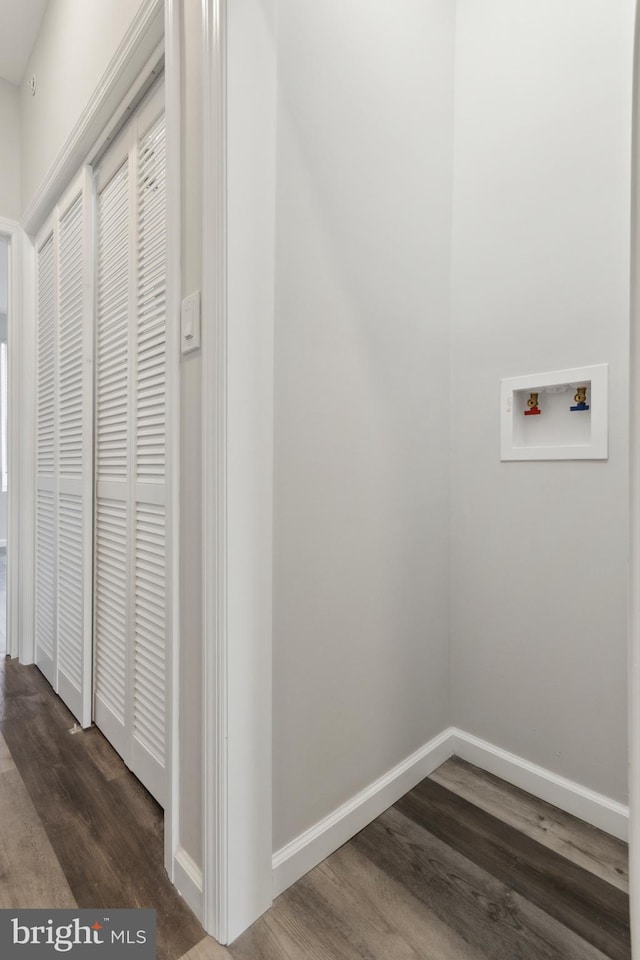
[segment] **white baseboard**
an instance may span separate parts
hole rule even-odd
[[[202,921],[203,915],[203,873],[193,859],[182,846],[178,846],[174,858],[174,885],[197,917]]]
[[[273,896],[277,896],[342,845],[415,786],[453,754],[453,730],[447,729],[355,796],[275,853],[273,857]]]
[[[610,834],[625,841],[628,837],[629,808],[620,803],[456,728],[448,728],[365,789],[275,853],[273,857],[273,892],[274,898],[336,850],[450,757],[455,755]]]
[[[453,752],[457,756],[559,808],[616,837],[626,841],[628,837],[629,808],[607,797],[560,776],[465,732],[454,728],[451,732],[453,739]]]

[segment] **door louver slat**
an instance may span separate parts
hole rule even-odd
[[[84,619],[83,577],[84,570],[83,541],[83,506],[82,497],[62,494],[59,499],[59,514],[58,541],[59,547],[58,570],[58,659],[59,667],[77,690],[81,690],[83,661]]]
[[[97,346],[97,480],[108,478],[126,480],[128,464],[128,330],[129,274],[128,260],[129,242],[129,168],[126,162],[101,193],[98,202],[98,313]]]
[[[78,478],[82,477],[83,459],[83,312],[84,308],[83,287],[83,213],[82,196],[79,196],[60,224],[59,287],[59,356],[59,470],[62,475]]]
[[[155,482],[165,477],[165,398],[166,314],[165,291],[166,257],[166,229],[165,136],[164,117],[161,117],[141,142],[138,181],[139,213],[138,218],[138,281],[137,374],[136,475],[140,482]]]
[[[135,653],[135,693],[134,734],[160,763],[164,759],[165,639],[164,596],[166,589],[165,533],[164,507],[138,505],[136,520],[136,558]]]
[[[37,345],[38,354],[37,363],[37,469],[39,476],[53,478],[55,466],[54,459],[54,428],[55,422],[54,399],[55,341],[55,309],[54,242],[52,234],[40,249],[37,262],[37,312],[38,316]]]
[[[95,695],[106,703],[120,724],[125,724],[127,656],[126,644],[127,626],[127,606],[128,530],[126,505],[120,502],[99,499],[96,511],[96,598],[95,622],[96,638],[95,663]]]
[[[55,570],[54,566],[55,544],[54,494],[41,490],[37,492],[36,515],[36,614],[35,618],[36,638],[36,647],[41,649],[53,662],[54,652],[55,590]]]

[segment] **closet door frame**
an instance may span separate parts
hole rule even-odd
[[[16,238],[15,267],[21,262],[21,273],[16,276],[22,309],[18,312],[18,293],[14,299],[13,327],[22,321],[18,336],[14,336],[13,360],[20,363],[19,399],[9,409],[10,433],[19,438],[20,483],[19,519],[20,537],[20,575],[19,604],[14,625],[15,653],[25,665],[34,663],[36,448],[36,407],[34,391],[37,355],[35,319],[36,263],[36,238],[57,200],[83,165],[94,166],[147,89],[164,68],[167,165],[167,329],[166,380],[167,414],[166,456],[167,554],[171,580],[166,605],[168,631],[167,652],[166,759],[169,783],[164,820],[165,868],[172,882],[180,882],[180,888],[197,914],[202,917],[202,871],[180,846],[180,808],[178,700],[179,690],[179,574],[180,380],[181,212],[181,5],[179,0],[143,0],[121,45],[67,143],[46,176],[18,226],[0,220],[0,231]],[[17,471],[13,469],[15,495]],[[201,790],[200,783],[189,787]],[[95,271],[95,250],[92,265]]]

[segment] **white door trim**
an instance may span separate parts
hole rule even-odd
[[[640,227],[640,206],[637,195],[634,199],[635,217],[632,269],[633,281],[631,331],[630,426],[630,553],[629,576],[629,629],[628,674],[629,714],[628,718],[629,746],[629,865],[632,957],[640,957],[640,921],[637,908],[640,903],[640,381],[640,282],[638,258],[640,251],[637,234]]]
[[[203,400],[204,752],[204,926],[221,943],[231,942],[272,904],[271,648],[273,473],[273,325],[274,303],[276,73],[275,0],[246,0],[241,4],[204,0],[202,363]]]
[[[175,865],[179,842],[180,755],[179,730],[180,651],[181,645],[180,616],[180,375],[181,237],[181,28],[179,0],[165,0],[165,87],[167,264],[166,287],[167,323],[166,342],[166,471],[165,475],[168,571],[171,586],[166,606],[167,629],[166,676],[166,763],[170,774],[167,787],[167,805],[165,811],[165,867],[171,880],[175,883]]]
[[[640,158],[640,1],[636,6],[636,34],[634,75],[632,168],[633,174],[631,205],[632,222],[631,239],[630,358],[630,493],[630,555],[629,572],[628,713],[629,751],[629,865],[631,944],[633,958],[640,959],[640,854],[640,176],[638,165]]]
[[[203,926],[221,943],[228,943],[228,792],[227,677],[228,642],[226,574],[227,568],[227,408],[227,343],[226,258],[227,246],[226,197],[226,0],[203,0],[203,80],[203,169],[202,192],[203,223],[202,316],[203,451],[203,641]]]
[[[22,267],[23,242],[21,226],[17,222],[0,218],[0,235],[9,240],[9,283],[7,321],[8,359],[8,387],[7,396],[8,418],[8,456],[9,478],[7,494],[7,544],[6,625],[7,655],[17,657],[20,649],[21,621],[20,585],[23,575],[22,566],[29,552],[22,549],[21,525],[22,419],[19,412],[25,409],[22,386],[25,382],[21,371],[23,351],[23,300]]]
[[[17,654],[22,664],[34,663],[35,655],[35,515],[36,480],[35,425],[36,411],[36,305],[36,261],[34,240],[22,230],[22,316],[20,326],[21,366],[22,385],[20,391],[21,413],[16,420],[15,408],[9,407],[9,432],[19,431],[20,485],[20,497],[19,620],[19,633]]]

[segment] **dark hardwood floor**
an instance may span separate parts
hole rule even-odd
[[[453,758],[313,871],[279,897],[273,908],[228,949],[227,957],[238,960],[460,960],[630,960],[626,845],[458,759]],[[207,960],[202,948],[194,952],[193,960]],[[221,956],[212,946],[211,958]]]
[[[0,663],[0,906],[154,907],[157,911],[159,960],[395,960],[630,960],[627,845],[454,757],[350,841],[278,898],[272,909],[227,949],[212,942],[167,878],[163,865],[162,812],[96,728],[72,734],[74,719],[38,671],[1,658]]]
[[[49,886],[43,886],[39,868],[31,881],[37,889],[32,902],[24,902],[29,896],[28,864],[15,864],[14,870],[2,870],[5,863],[11,863],[12,836],[5,836],[0,848],[5,853],[0,868],[0,902],[2,906],[148,907],[157,909],[158,960],[177,960],[204,937],[204,930],[170,882],[163,867],[163,812],[95,727],[75,734],[73,717],[35,666],[23,666],[3,658],[0,667],[0,732],[16,768],[0,772],[0,821],[6,812],[15,831],[16,821],[29,817],[34,828],[41,829],[55,857],[43,850],[40,860],[48,865]],[[16,770],[25,786],[26,802],[15,797],[4,777],[15,776]],[[56,874],[54,859],[62,869]]]

